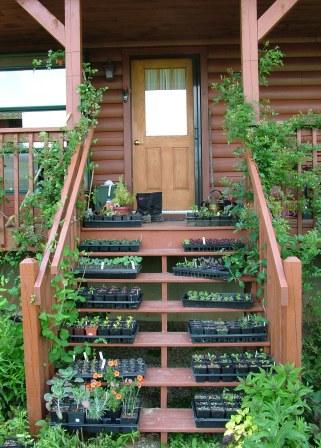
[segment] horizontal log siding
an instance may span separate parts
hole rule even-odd
[[[88,51],[87,56],[93,66],[99,70],[95,85],[100,86],[108,85],[109,89],[105,94],[95,135],[97,142],[94,146],[93,159],[96,165],[95,170],[95,184],[99,184],[108,179],[117,180],[120,175],[124,174],[124,132],[122,90],[122,72],[121,49],[92,49]],[[261,98],[270,98],[270,103],[279,113],[277,119],[285,119],[301,111],[306,112],[310,109],[321,111],[321,48],[319,43],[280,44],[286,56],[284,67],[273,73],[268,87],[261,87]],[[220,186],[224,177],[236,180],[241,178],[238,168],[238,159],[234,156],[233,152],[237,145],[228,145],[225,134],[222,128],[225,107],[221,104],[215,104],[213,100],[215,93],[211,88],[212,82],[218,81],[227,68],[232,66],[235,71],[240,70],[240,51],[238,45],[228,44],[226,45],[215,45],[208,47],[209,104],[212,152],[213,158],[214,186]],[[108,58],[115,62],[116,73],[113,81],[105,81],[103,68]]]
[[[284,67],[272,74],[268,87],[260,87],[261,98],[265,99],[269,98],[271,104],[279,114],[276,119],[282,120],[300,112],[306,112],[311,109],[321,112],[321,49],[320,44],[304,43],[306,44],[281,44],[280,47],[285,54]],[[240,54],[238,45],[218,45],[209,47],[208,52],[209,103],[213,162],[214,184],[217,188],[222,185],[222,178],[240,179],[240,174],[237,170],[238,161],[232,152],[238,145],[228,145],[224,131],[222,131],[223,119],[225,108],[222,104],[215,104],[213,100],[215,93],[210,87],[212,83],[218,81],[221,75],[226,72],[226,68],[231,67],[236,71],[240,71]]]
[[[94,137],[97,141],[93,147],[93,160],[95,164],[94,184],[102,184],[106,179],[118,180],[119,176],[124,174],[124,131],[123,110],[122,91],[123,87],[121,50],[105,49],[93,49],[87,52],[87,57],[94,68],[99,70],[95,79],[95,86],[100,87],[107,86],[108,88],[104,95],[98,122]],[[108,60],[112,60],[115,65],[115,75],[112,81],[105,80],[104,66]]]

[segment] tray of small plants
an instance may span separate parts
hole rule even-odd
[[[181,262],[177,262],[175,266],[172,268],[174,275],[187,276],[205,278],[213,279],[218,278],[224,278],[226,279],[229,275],[229,270],[225,266],[222,258],[206,257],[198,257],[191,260],[186,259]]]
[[[252,294],[248,293],[235,293],[231,292],[229,293],[213,292],[201,291],[189,290],[183,297],[182,302],[185,307],[217,308],[243,309],[247,309],[253,306],[253,298]]]
[[[124,318],[122,316],[118,316],[115,318],[110,318],[107,314],[103,317],[98,315],[83,316],[74,324],[68,328],[69,334],[69,340],[72,342],[93,342],[100,341],[112,343],[133,343],[135,339],[138,329],[137,321],[131,316]]]
[[[220,251],[235,250],[239,248],[244,248],[244,242],[239,239],[212,239],[203,237],[203,238],[192,239],[184,240],[183,243],[183,247],[185,252],[194,251]]]
[[[142,257],[132,256],[125,256],[121,257],[100,258],[94,257],[80,257],[78,265],[73,273],[84,278],[136,278],[141,269]]]
[[[138,240],[85,240],[80,243],[79,248],[80,251],[93,252],[135,252],[139,251],[141,242]]]
[[[133,379],[139,376],[145,376],[146,366],[144,361],[142,358],[118,359],[105,359],[101,351],[98,358],[95,353],[91,359],[85,354],[83,359],[76,359],[73,364],[73,368],[77,373],[77,377],[87,380],[92,379],[95,373],[105,375],[108,369],[111,368],[115,371],[119,371],[120,377],[124,379]]]
[[[79,295],[83,297],[86,301],[81,301],[76,305],[80,308],[101,308],[130,309],[137,309],[140,305],[142,301],[143,295],[142,289],[136,286],[130,287],[125,286],[121,287],[113,286],[108,287],[104,286],[100,287],[84,287],[79,289]]]
[[[248,373],[256,373],[260,371],[260,369],[269,370],[275,365],[274,361],[269,355],[262,351],[245,351],[247,352],[235,353],[220,353],[194,354],[192,357],[192,368],[195,379],[197,383],[206,382],[219,382],[217,381],[233,382],[238,381],[238,378],[242,378],[248,375]]]
[[[236,320],[190,320],[188,323],[188,329],[192,342],[199,343],[206,342],[206,343],[229,342],[256,342],[265,341],[267,338],[267,331],[268,325],[266,319],[260,315],[253,314],[242,317]]]
[[[76,376],[76,371],[72,368],[60,369],[55,376],[46,383],[50,386],[50,392],[45,394],[44,398],[49,415],[51,425],[58,425],[71,430],[80,430],[90,433],[107,432],[129,432],[137,429],[140,411],[139,392],[144,378],[139,375],[133,379],[125,379],[120,376],[120,371],[108,366],[103,374],[94,373],[90,382],[86,384],[84,379]]]
[[[127,227],[142,227],[142,220],[141,216],[137,214],[119,215],[115,214],[107,216],[105,215],[93,213],[84,217],[83,222],[83,226],[87,228],[104,228]]]
[[[186,220],[187,226],[194,226],[198,227],[203,226],[205,227],[210,226],[235,226],[238,220],[232,213],[231,205],[219,210],[211,208],[207,206],[203,206],[199,207],[194,205],[192,212],[188,212],[186,215]]]
[[[192,401],[192,407],[196,428],[223,428],[232,415],[236,413],[241,406],[242,396],[240,393],[224,389],[223,392],[203,393],[196,393]]]

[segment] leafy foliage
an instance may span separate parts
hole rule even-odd
[[[262,371],[257,374],[249,374],[236,389],[244,393],[241,410],[230,421],[226,426],[225,439],[229,448],[253,448],[257,446],[263,446],[267,448],[282,447],[286,448],[309,447],[309,440],[311,429],[304,419],[303,414],[307,407],[306,397],[311,393],[311,389],[303,385],[299,378],[300,370],[288,365],[272,367],[270,372]]]
[[[7,281],[2,275],[0,278],[0,416],[7,418],[10,414],[11,407],[16,406],[22,406],[25,401],[24,376],[23,349],[22,325],[17,316],[17,306],[8,302],[4,295],[8,293],[6,286]]]

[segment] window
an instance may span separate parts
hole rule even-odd
[[[65,69],[37,70],[0,70],[0,113],[17,112],[21,113],[22,127],[58,127],[65,126],[66,118],[65,106],[66,104],[66,94]]]
[[[187,135],[187,103],[186,80],[186,68],[163,68],[159,69],[145,69],[145,104],[146,136],[160,136],[183,135]]]

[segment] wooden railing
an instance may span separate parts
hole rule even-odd
[[[301,353],[302,299],[301,272],[301,263],[299,259],[295,257],[288,257],[286,260],[282,261],[278,244],[276,238],[272,223],[271,215],[267,205],[256,165],[248,153],[247,158],[248,171],[254,197],[254,207],[259,220],[259,242],[260,258],[266,260],[266,264],[267,276],[265,284],[264,296],[265,300],[266,314],[269,321],[269,330],[271,345],[271,352],[276,361],[281,362],[293,363],[297,366],[301,366]]]
[[[32,192],[37,180],[37,172],[35,172],[35,152],[40,150],[44,145],[54,141],[64,142],[64,133],[58,128],[0,128],[0,188],[5,194],[0,203],[0,250],[9,250],[14,248],[14,244],[11,230],[19,224],[21,206],[25,197]],[[8,173],[9,166],[12,162],[12,172]],[[22,160],[23,155],[28,160]],[[46,133],[46,137],[44,139],[44,133]]]
[[[37,260],[30,258],[23,260],[20,265],[22,310],[23,314],[24,341],[28,342],[24,347],[25,370],[28,414],[32,432],[36,433],[37,429],[35,423],[44,416],[43,398],[46,382],[52,375],[52,370],[49,363],[48,355],[50,347],[48,341],[40,336],[39,314],[44,311],[50,312],[53,302],[53,293],[51,285],[52,277],[51,267],[53,259],[57,258],[57,253],[63,254],[62,240],[73,248],[80,233],[80,223],[76,215],[76,200],[82,184],[86,164],[93,137],[94,130],[90,130],[84,143],[79,145],[73,154],[61,195],[60,206],[56,213],[40,266]],[[65,234],[66,223],[68,223],[68,230],[67,235],[71,235],[68,240],[60,236]]]

